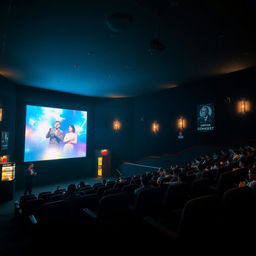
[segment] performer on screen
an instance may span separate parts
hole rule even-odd
[[[50,138],[49,143],[49,148],[60,149],[60,145],[63,140],[64,136],[64,134],[62,130],[60,128],[61,124],[60,121],[56,121],[55,123],[55,127],[54,128],[50,128],[47,134],[46,133],[46,138]]]
[[[34,169],[34,165],[35,164],[31,163],[27,166],[29,167],[24,171],[25,185],[24,195],[27,195],[27,192],[30,196],[32,193],[33,180],[34,178],[37,174]]]
[[[69,125],[68,130],[68,131],[65,136],[64,139],[64,144],[65,142],[64,149],[63,147],[64,152],[69,153],[73,152],[74,148],[74,144],[78,143],[77,142],[77,134],[75,133],[75,129],[74,125]]]

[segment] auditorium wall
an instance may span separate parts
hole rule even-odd
[[[15,129],[16,101],[16,92],[15,85],[2,76],[0,76],[0,107],[1,107],[3,111],[2,116],[2,121],[0,121],[0,137],[2,131],[10,133],[8,135],[8,148],[3,150],[1,148],[1,144],[0,147],[1,153],[0,155],[9,155],[10,157],[10,161],[14,161],[14,153],[15,133]]]
[[[115,169],[118,169],[120,164],[124,161],[133,161],[133,98],[107,99],[99,98],[95,105],[94,111],[95,115],[94,123],[95,127],[94,132],[94,141],[95,149],[103,149],[105,148],[111,150],[112,164],[112,168],[116,175]],[[117,120],[121,122],[121,129],[118,131],[113,130],[113,120]]]
[[[172,154],[192,146],[217,146],[237,144],[243,143],[249,141],[254,141],[256,137],[255,133],[256,127],[255,116],[255,112],[256,101],[254,92],[254,88],[256,80],[255,75],[255,69],[251,69],[222,76],[199,80],[185,84],[181,87],[174,88],[156,93],[142,96],[134,98],[134,159],[138,160],[146,156],[153,155]],[[211,132],[199,132],[196,130],[197,124],[196,110],[198,104],[206,104],[209,103],[214,103],[215,109],[215,130]],[[243,116],[236,113],[236,107],[237,101],[243,97],[250,100],[255,105],[251,112]],[[181,115],[187,119],[187,127],[184,131],[184,139],[178,139],[178,133],[176,121]],[[160,125],[160,130],[158,134],[153,134],[150,130],[150,125],[155,119]]]
[[[10,82],[3,78],[0,79],[1,87],[0,103],[4,110],[4,119],[0,124],[1,130],[10,131],[10,138],[8,151],[2,153],[11,155],[12,159],[17,162],[17,171],[16,175],[18,187],[23,187],[23,171],[25,167],[23,161],[25,122],[25,104],[83,110],[88,110],[88,149],[86,158],[76,159],[69,159],[37,162],[36,165],[39,175],[37,179],[37,185],[61,182],[68,180],[74,180],[96,176],[96,169],[95,150],[106,148],[111,150],[112,156],[112,169],[116,170],[123,161],[135,161],[150,155],[159,155],[175,153],[192,146],[218,146],[255,140],[255,132],[256,128],[255,115],[256,100],[254,95],[255,75],[254,69],[234,73],[220,77],[215,77],[194,81],[179,87],[133,98],[112,99],[87,97],[17,85]],[[215,130],[211,132],[196,132],[196,110],[197,104],[215,103]],[[243,97],[249,99],[254,105],[251,112],[243,116],[236,113],[236,102]],[[178,131],[176,125],[176,119],[181,116],[186,117],[188,125],[184,131],[184,139],[178,139]],[[153,134],[150,129],[150,124],[156,120],[160,125],[160,130],[158,134]],[[116,118],[122,123],[121,131],[115,132],[111,125]]]

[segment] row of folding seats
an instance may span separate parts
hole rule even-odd
[[[170,219],[172,215],[170,215],[165,219],[158,219],[147,216],[144,220],[152,229],[153,233],[158,232],[170,238],[168,239],[177,239],[177,238],[201,241],[205,239],[217,242],[217,239],[240,238],[249,234],[251,229],[253,230],[256,226],[255,216],[256,212],[256,197],[254,192],[248,187],[243,187],[241,188],[233,188],[228,190],[220,197],[217,195],[207,195],[191,199],[185,203],[179,219],[179,224],[174,228]]]
[[[87,208],[93,210],[98,210],[100,217],[104,216],[102,209],[102,204],[104,209],[107,209],[108,198],[112,198],[112,201],[118,200],[120,194],[124,194],[128,199],[128,206],[133,200],[132,207],[128,207],[129,209],[133,209],[138,215],[143,216],[146,214],[152,215],[159,213],[163,209],[168,210],[181,209],[189,199],[208,194],[219,192],[223,193],[227,189],[234,185],[234,179],[236,172],[230,172],[226,171],[219,175],[217,186],[213,187],[210,186],[211,182],[206,178],[195,179],[193,178],[191,183],[176,184],[169,186],[163,197],[163,192],[160,188],[146,190],[139,194],[135,201],[134,191],[138,186],[137,184],[117,183],[113,181],[105,185],[101,183],[96,183],[92,187],[88,185],[85,187],[79,190],[80,196],[72,206],[76,205],[76,209],[80,209]],[[68,206],[63,199],[62,193],[43,192],[39,194],[38,199],[34,196],[22,197],[19,204],[22,206],[24,214],[28,215],[39,211],[37,209],[50,209],[55,207],[63,209]],[[244,177],[240,171],[240,176],[235,177]],[[111,209],[111,205],[109,205],[109,209]]]

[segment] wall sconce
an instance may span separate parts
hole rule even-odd
[[[3,113],[3,109],[1,107],[0,109],[0,121],[2,121]]]
[[[121,122],[119,120],[114,120],[113,123],[112,127],[113,125],[113,130],[115,131],[119,131],[121,128]]]
[[[250,111],[251,108],[250,103],[248,100],[242,99],[239,101],[238,102],[237,107],[238,113],[243,114],[245,114]]]
[[[160,126],[158,122],[156,121],[154,121],[151,126],[151,131],[155,134],[159,132],[160,128]]]
[[[181,117],[179,119],[178,117],[177,124],[178,129],[182,131],[182,130],[186,128],[187,123],[185,118]]]

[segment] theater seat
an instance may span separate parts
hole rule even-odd
[[[90,195],[85,195],[80,197],[78,201],[78,206],[80,209],[87,208],[88,208],[94,211],[98,208],[99,201],[98,199],[98,195],[96,194],[88,194]]]
[[[60,201],[51,202],[43,204],[41,208],[40,208],[35,216],[37,219],[39,224],[56,224],[65,223],[66,220],[67,222],[69,215],[69,213],[66,202],[64,200],[60,200]]]
[[[221,194],[228,189],[229,189],[235,186],[234,181],[234,172],[232,171],[229,171],[221,173],[218,179],[216,186],[211,186],[210,188],[212,192],[212,193],[216,193]]]
[[[97,212],[93,211],[91,211],[91,209],[86,208],[85,211],[88,215],[94,219],[96,219],[99,221],[111,221],[115,222],[119,219],[128,216],[130,211],[129,210],[129,198],[127,193],[116,193],[118,194],[114,194],[103,196],[99,203],[99,206]]]
[[[154,231],[168,237],[170,239],[177,239],[195,241],[202,243],[202,241],[208,240],[211,241],[215,241],[218,239],[219,225],[219,221],[221,213],[221,205],[218,196],[214,195],[208,195],[189,200],[184,207],[182,213],[180,221],[177,229],[173,230],[150,217],[145,217],[144,220]]]
[[[50,196],[45,198],[44,201],[47,202],[52,202],[61,200],[63,197],[63,195],[61,194],[54,194]]]
[[[186,202],[190,199],[189,194],[189,184],[185,183],[178,183],[170,185],[169,186],[164,196],[163,200],[163,204],[166,210],[173,210],[183,208]]]
[[[121,191],[128,194],[130,198],[131,199],[135,197],[134,194],[134,192],[139,186],[135,184],[129,184],[131,185],[127,185],[123,186]]]
[[[235,170],[234,173],[234,182],[235,184],[239,184],[241,180],[242,181],[245,181],[248,177],[248,169],[244,168],[240,168],[242,169]]]
[[[47,192],[43,192],[39,193],[38,198],[40,198],[44,200],[45,200],[52,196],[53,194],[53,193],[49,191]]]
[[[44,200],[42,199],[34,199],[30,200],[29,200],[25,202],[24,203],[22,209],[22,213],[24,216],[28,216],[36,213],[37,210],[41,207],[44,202]]]
[[[160,188],[150,188],[148,189],[147,189],[140,191],[135,200],[135,202],[132,208],[132,209],[134,212],[138,217],[142,217],[146,215],[154,215],[158,212],[161,211],[162,201],[162,192]]]
[[[106,189],[103,194],[103,196],[107,196],[108,195],[120,193],[122,191],[118,188],[113,188],[111,189]]]
[[[240,188],[234,188],[227,190],[223,195],[222,200],[225,216],[224,214],[224,219],[223,224],[225,227],[225,231],[227,232],[227,236],[234,238],[243,238],[251,233],[252,230],[255,230],[256,226],[255,215],[256,217],[256,197],[254,192],[250,187],[245,186]]]
[[[205,195],[210,194],[210,182],[208,178],[200,178],[195,180],[194,180],[191,185],[191,191],[190,193],[193,198],[198,197]]]

